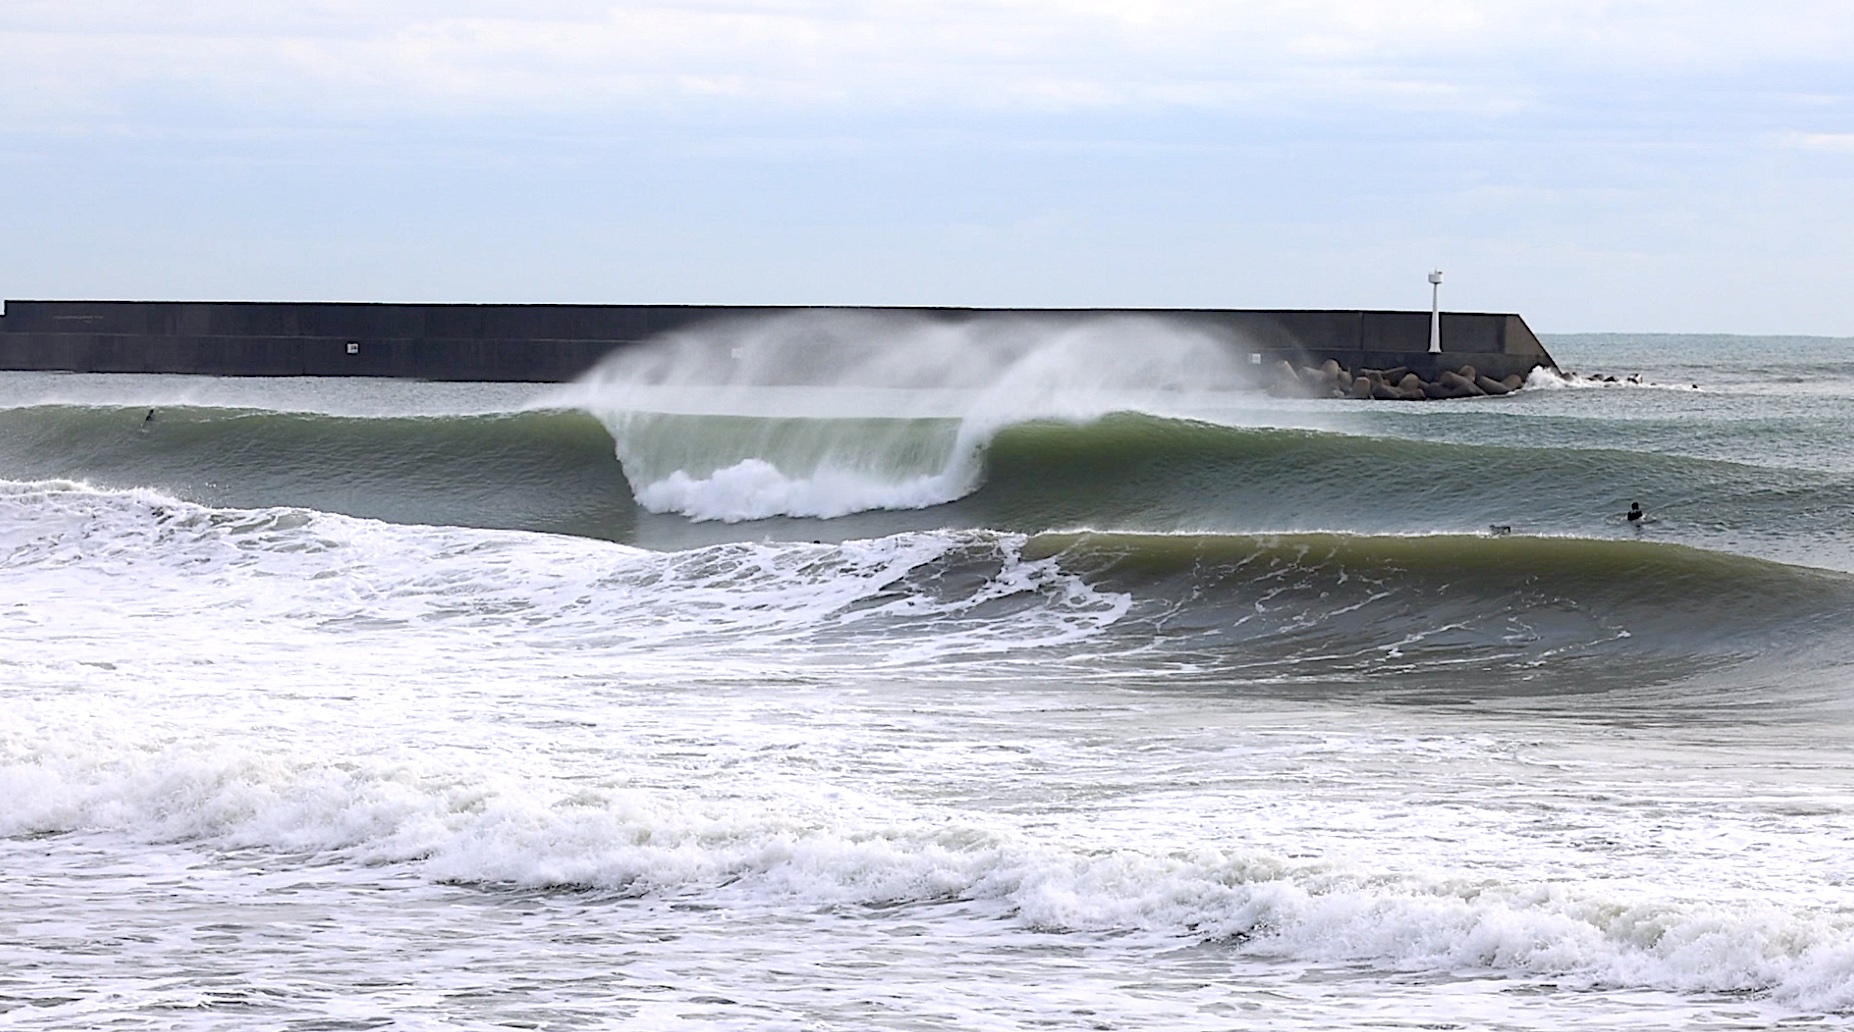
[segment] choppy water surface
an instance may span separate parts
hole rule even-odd
[[[960,340],[905,326],[791,325],[663,341],[567,388],[0,374],[0,850],[0,1023],[19,1028],[1290,1028],[1294,1027],[1727,1028],[1842,1021],[1854,1006],[1854,782],[1850,736],[1854,467],[1833,447],[1854,414],[1847,341],[1599,336],[1548,341],[1565,367],[1644,379],[1644,385],[1537,385],[1511,398],[1409,405],[1275,399],[1250,389],[1221,344],[1145,320],[1078,331],[1012,324]],[[1619,518],[1631,500],[1652,513],[1644,527]]]

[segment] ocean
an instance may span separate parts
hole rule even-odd
[[[840,318],[728,325],[639,346],[570,386],[0,373],[0,1027],[26,1029],[1723,1029],[1846,1024],[1854,1009],[1854,483],[1854,340],[1597,334],[1546,339],[1562,366],[1618,382],[1539,376],[1513,396],[1411,404],[1276,397],[1251,385],[1242,349],[1154,319],[943,327]]]

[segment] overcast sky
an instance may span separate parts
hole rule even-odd
[[[1427,270],[1443,267],[1446,308],[1522,312],[1538,331],[1698,331],[1854,335],[1854,2],[1797,0],[1770,7],[1718,0],[1427,0],[1423,2],[1119,0],[687,0],[652,4],[583,0],[158,0],[7,0],[0,4],[0,296],[79,298],[1427,308]]]

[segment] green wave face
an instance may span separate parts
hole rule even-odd
[[[575,412],[536,412],[477,416],[355,417],[187,407],[161,408],[154,422],[145,422],[147,410],[50,406],[0,411],[0,477],[17,480],[67,478],[110,488],[150,487],[205,505],[246,508],[294,506],[403,523],[534,530],[623,541],[634,534],[637,511],[612,453],[611,440],[597,421]]]
[[[997,540],[1022,540],[1022,561],[1053,563],[1097,592],[1124,593],[1131,606],[1087,646],[1139,661],[1101,668],[1209,682],[1439,691],[1455,681],[1484,698],[1487,671],[1516,693],[1594,691],[1687,681],[1709,670],[1808,653],[1807,670],[1831,670],[1854,609],[1846,576],[1798,565],[1836,567],[1854,494],[1835,472],[1783,471],[1675,456],[1380,439],[1317,431],[1243,428],[1139,414],[1017,424],[975,439],[949,418],[824,420],[676,415],[612,421],[555,410],[478,415],[357,417],[190,407],[165,408],[149,423],[142,408],[45,406],[0,411],[0,480],[81,479],[99,488],[150,488],[208,506],[243,509],[289,506],[404,523],[542,531],[683,550],[720,542],[870,539],[912,533],[969,535],[984,558],[967,563],[960,548],[908,577],[975,588],[998,577]],[[843,516],[702,521],[648,507],[681,478],[711,491],[775,489],[787,502],[860,496]],[[853,630],[817,629],[823,639],[880,627],[888,636],[938,632],[869,615]],[[1634,528],[1617,516],[1635,491],[1657,500],[1655,522]],[[1007,594],[975,618],[1007,620],[1031,600]],[[742,468],[765,478],[736,484],[719,474]],[[1488,536],[1490,523],[1511,525],[1510,536]]]
[[[1834,472],[1768,468],[1672,455],[1376,438],[1307,430],[1237,428],[1136,414],[1118,414],[1084,425],[1041,423],[1008,427],[992,442],[984,460],[983,487],[965,504],[978,524],[1030,531],[1067,527],[1164,532],[1346,531],[1371,534],[1484,533],[1497,524],[1522,534],[1607,538],[1646,532],[1651,539],[1752,554],[1799,564],[1846,568],[1854,564],[1854,537],[1843,514],[1854,510],[1854,478]],[[1620,517],[1633,500],[1647,500],[1654,520],[1646,527],[1628,527]]]
[[[946,417],[800,418],[629,413],[601,420],[572,411],[546,410],[483,415],[356,417],[211,408],[167,407],[149,424],[142,409],[40,406],[0,411],[0,478],[74,478],[105,486],[147,486],[216,506],[296,505],[399,522],[527,529],[671,547],[742,538],[839,539],[945,526],[1031,532],[1076,528],[1162,533],[1348,532],[1366,534],[1478,533],[1498,524],[1523,535],[1604,538],[1632,535],[1807,565],[1854,569],[1854,475],[1827,470],[1776,469],[1679,455],[1381,438],[1313,430],[1245,428],[1131,412],[1073,422],[1046,420],[987,429]],[[1627,527],[1619,516],[1637,498],[1651,504],[1651,525]]]
[[[1273,685],[1283,690],[1337,691],[1349,686],[1465,701],[1578,694],[1639,693],[1756,663],[1766,667],[1761,684],[1839,684],[1854,611],[1854,576],[1665,544],[1564,538],[1461,536],[1369,537],[1341,534],[1227,536],[1090,533],[1048,533],[1027,539],[1023,556],[1056,562],[1100,591],[1123,591],[1139,601],[1115,634],[1143,641],[1140,667],[1213,684]],[[1715,702],[1728,709],[1743,702],[1732,686]],[[1685,695],[1675,700],[1684,711],[1697,701]]]

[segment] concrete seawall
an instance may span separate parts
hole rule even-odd
[[[1521,317],[1509,314],[1443,313],[1443,354],[1428,354],[1429,313],[1401,311],[862,308],[615,305],[500,305],[86,301],[7,301],[0,317],[0,369],[116,373],[173,373],[224,376],[364,376],[456,381],[565,382],[584,373],[613,351],[702,323],[814,312],[844,311],[951,322],[1016,317],[1068,320],[1121,316],[1160,317],[1219,335],[1260,364],[1337,362],[1347,369],[1407,367],[1426,379],[1466,363],[1495,378],[1556,365]]]

